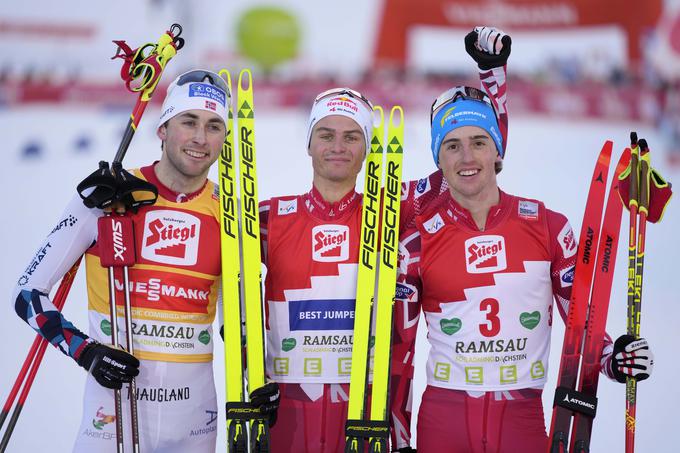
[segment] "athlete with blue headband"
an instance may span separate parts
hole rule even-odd
[[[466,51],[477,61],[483,89],[456,87],[441,93],[431,108],[431,152],[438,171],[414,184],[406,183],[400,236],[390,394],[396,446],[400,453],[410,452],[410,410],[417,326],[421,310],[425,316],[430,347],[426,370],[427,385],[421,400],[417,424],[417,451],[452,453],[483,451],[514,452],[520,444],[523,452],[535,453],[547,451],[548,439],[545,430],[542,394],[548,372],[549,356],[552,321],[557,312],[565,321],[569,306],[577,252],[576,238],[565,216],[546,207],[542,202],[505,193],[498,187],[497,176],[505,156],[507,131],[506,66],[512,40],[500,30],[479,26],[465,37]],[[650,376],[654,359],[646,340],[623,336],[614,343],[607,335],[602,346],[602,374],[621,382],[628,376],[641,380]]]

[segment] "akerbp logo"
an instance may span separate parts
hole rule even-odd
[[[319,225],[312,228],[312,256],[314,261],[323,262],[338,262],[347,260],[349,257],[349,247],[350,243],[349,234],[349,227],[345,225]]]
[[[102,412],[103,407],[99,407],[96,413],[95,417],[92,421],[93,427],[98,430],[102,430],[105,425],[115,422],[116,418],[115,415],[109,415]]]
[[[485,235],[468,239],[465,243],[466,264],[468,273],[485,273],[502,271],[507,268],[506,250],[504,237],[496,235]]]
[[[161,210],[156,210],[146,213],[141,255],[145,259],[156,262],[175,265],[196,265],[199,245],[200,221],[197,217],[184,212]]]

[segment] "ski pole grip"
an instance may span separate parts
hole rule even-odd
[[[640,168],[639,175],[640,173],[639,194],[639,208],[641,212],[648,214],[649,203],[650,181],[651,174],[650,165],[650,155],[646,140],[642,138],[639,143],[640,145],[640,157],[639,164]]]
[[[98,237],[97,241],[99,245],[100,260],[102,267],[114,267],[133,266],[135,263],[135,252],[133,222],[129,216],[112,215],[100,217],[98,221]]]

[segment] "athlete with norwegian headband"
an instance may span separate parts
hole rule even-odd
[[[206,178],[220,152],[225,138],[230,93],[223,79],[212,71],[194,70],[181,75],[168,87],[157,129],[162,151],[160,161],[133,171],[136,176],[156,185],[159,195],[155,205],[141,207],[133,216],[137,262],[129,270],[134,356],[105,344],[110,341],[109,301],[107,271],[99,262],[98,219],[104,214],[101,209],[85,207],[80,197],[76,194],[64,210],[62,219],[42,243],[37,254],[17,283],[13,297],[17,314],[41,335],[88,371],[81,424],[73,452],[116,452],[115,413],[113,391],[136,376],[140,446],[140,451],[188,452],[215,452],[217,430],[217,405],[213,374],[213,330],[221,268],[219,244],[219,223],[218,186]],[[87,273],[89,331],[87,335],[71,323],[58,311],[48,296],[52,287],[84,253]],[[117,274],[115,281],[118,303],[122,304],[123,279]],[[123,392],[123,414],[129,414],[129,390]],[[131,450],[129,424],[125,423],[125,447]],[[275,412],[275,403],[268,401],[262,407]],[[119,315],[118,326],[126,325]]]
[[[408,207],[400,240],[400,259],[396,304],[391,387],[395,448],[410,452],[410,409],[415,341],[420,309],[424,312],[431,347],[427,364],[427,387],[422,397],[417,426],[417,448],[422,452],[512,452],[520,446],[523,452],[546,452],[547,442],[541,396],[547,373],[553,298],[564,321],[568,308],[577,250],[576,240],[566,217],[545,207],[540,201],[509,195],[498,188],[496,174],[502,169],[507,133],[505,68],[512,40],[500,30],[479,26],[465,38],[466,50],[478,63],[484,91],[469,87],[450,88],[436,99],[431,110],[431,154],[440,171],[406,188],[415,191],[415,202]],[[632,337],[622,336],[613,346],[608,336],[603,347],[602,373],[623,383],[627,374],[642,380],[652,374],[653,356],[644,338],[633,343]]]
[[[361,219],[361,197],[355,190],[356,180],[369,147],[373,124],[373,107],[362,94],[347,88],[336,88],[318,95],[312,107],[307,134],[307,152],[312,161],[313,179],[310,191],[302,195],[277,197],[260,203],[263,252],[263,262],[267,267],[265,290],[267,317],[267,376],[280,384],[281,396],[277,425],[270,432],[271,452],[343,452],[345,441],[344,426],[347,415]]]

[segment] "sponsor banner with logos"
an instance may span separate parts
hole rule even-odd
[[[267,373],[279,382],[316,383],[348,383],[350,374],[353,333],[357,264],[338,264],[338,275],[316,276],[311,277],[311,288],[284,290],[286,301],[268,301],[269,327],[267,338]]]
[[[500,274],[494,275],[495,285],[465,289],[466,301],[450,301],[439,304],[442,312],[424,312],[429,325],[428,338],[432,346],[427,364],[428,384],[446,388],[473,390],[506,390],[540,386],[546,382],[550,338],[549,311],[552,300],[552,289],[548,262],[524,262],[525,273]],[[489,248],[500,243],[493,236],[488,242]]]
[[[212,360],[213,340],[212,327],[210,323],[181,323],[170,319],[166,321],[137,318],[133,310],[132,328],[135,356],[141,359],[175,362],[206,362]],[[91,337],[103,343],[110,343],[111,323],[108,315],[90,310],[89,315],[91,328],[90,333]],[[119,309],[118,325],[120,338],[124,343],[125,335],[125,322]]]

